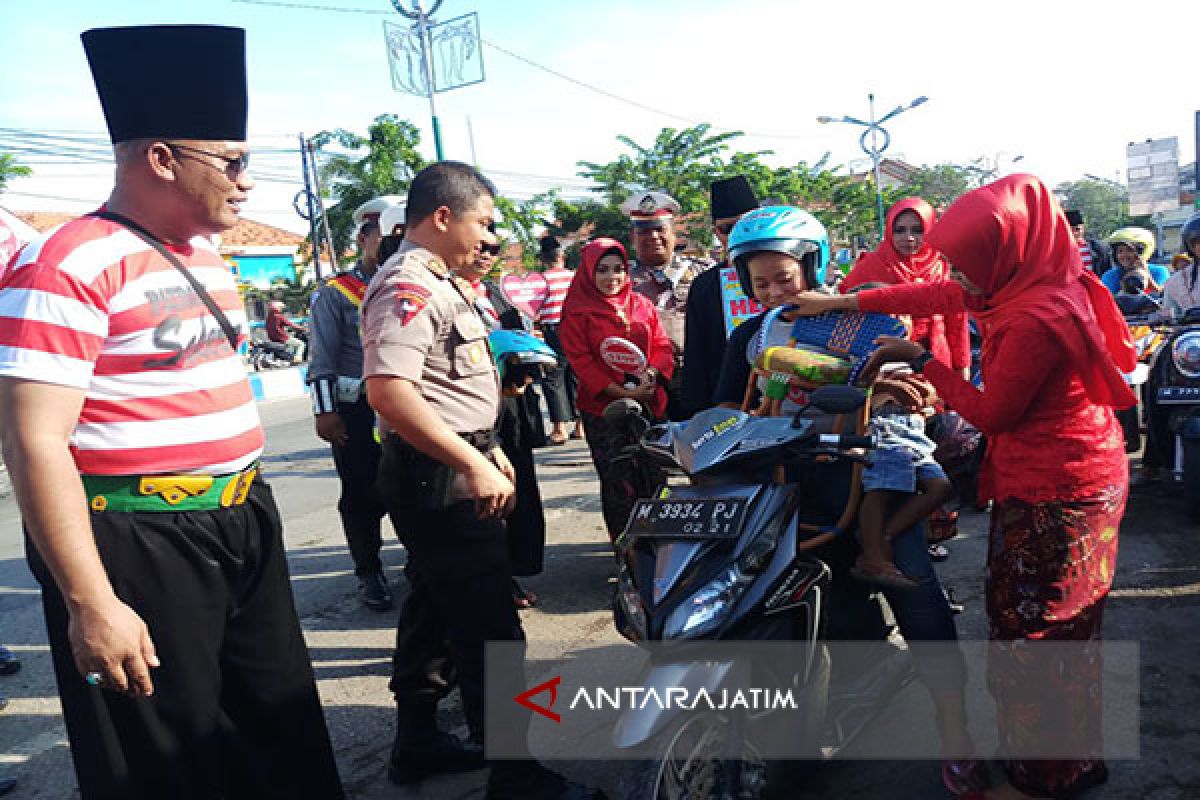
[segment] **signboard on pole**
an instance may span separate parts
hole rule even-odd
[[[1127,149],[1127,174],[1129,197],[1129,213],[1133,216],[1151,215],[1176,210],[1179,206],[1178,137],[1160,139],[1128,144]]]
[[[428,29],[434,92],[439,93],[481,82],[485,79],[477,13],[472,12],[450,20],[430,25]],[[385,20],[383,24],[393,87],[396,91],[423,97],[429,96],[423,61],[423,51],[419,27],[398,25]]]

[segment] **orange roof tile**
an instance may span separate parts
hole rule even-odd
[[[247,219],[240,219],[237,226],[221,235],[221,250],[235,250],[240,248],[269,246],[280,247],[298,247],[304,240],[303,236],[266,224]],[[13,214],[40,232],[44,232],[74,218],[80,215],[59,212],[19,211]]]

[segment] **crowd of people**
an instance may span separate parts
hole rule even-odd
[[[985,589],[991,639],[1000,644],[1042,640],[1099,644],[1130,475],[1114,411],[1135,402],[1122,376],[1136,358],[1115,298],[1135,273],[1180,309],[1197,303],[1195,262],[1167,277],[1147,265],[1154,240],[1126,228],[1101,247],[1036,177],[1015,174],[967,194],[940,214],[918,197],[900,202],[887,214],[885,239],[831,291],[830,242],[822,223],[802,208],[761,204],[744,177],[713,184],[710,217],[728,260],[714,265],[678,252],[676,200],[659,191],[636,192],[627,203],[633,252],[610,237],[584,242],[573,272],[552,236],[540,243],[547,294],[532,314],[497,281],[496,189],[475,167],[443,160],[416,174],[405,197],[377,197],[355,211],[357,263],[322,289],[312,307],[309,373],[316,434],[330,444],[342,489],[337,505],[364,606],[385,611],[395,603],[379,554],[385,515],[408,553],[391,682],[398,712],[387,776],[405,786],[437,773],[489,768],[488,800],[600,797],[532,759],[485,760],[486,686],[512,697],[525,690],[521,610],[538,600],[516,578],[541,572],[546,529],[532,449],[586,437],[599,482],[605,528],[615,542],[637,497],[647,497],[661,479],[614,466],[623,440],[603,416],[613,400],[633,401],[652,420],[684,420],[713,405],[789,414],[806,402],[802,391],[779,395],[752,370],[754,349],[785,344],[795,318],[831,312],[873,311],[905,318],[908,336],[883,338],[864,371],[880,448],[863,481],[857,578],[882,588],[908,641],[954,642],[958,635],[920,523],[952,493],[925,429],[929,408],[953,409],[987,438],[978,497],[992,504]],[[253,182],[247,169],[244,31],[206,25],[88,30],[82,39],[116,153],[116,180],[107,203],[19,252],[0,290],[0,423],[5,458],[23,514],[29,563],[41,589],[59,692],[82,798],[340,798],[343,794],[288,580],[279,509],[258,466],[265,438],[238,353],[247,320],[230,273],[207,238],[231,227]],[[946,756],[944,783],[956,796],[994,799],[1071,797],[1107,776],[1100,759],[1004,760],[1002,780],[992,785],[967,731],[964,664],[913,652],[928,683]],[[1035,710],[1006,703],[1030,677],[1017,660],[989,675],[1004,744],[1018,744],[1042,714],[1081,714],[1093,703],[1095,661],[1057,672],[1062,708]],[[465,740],[437,728],[437,703],[457,687],[469,731]],[[969,319],[982,335],[981,381],[972,371]],[[534,381],[544,389],[552,428],[544,431]],[[175,336],[192,344],[165,358],[162,341]],[[1200,242],[1200,219],[1184,237],[1193,257]],[[491,655],[485,678],[486,643],[515,643]],[[502,340],[528,356],[505,361]],[[175,299],[151,304],[148,286]],[[0,647],[0,673],[16,662]]]

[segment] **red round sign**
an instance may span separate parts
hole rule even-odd
[[[645,355],[638,346],[625,338],[612,336],[602,340],[600,348],[600,356],[607,366],[619,371],[636,375],[642,373],[647,365],[647,360]]]

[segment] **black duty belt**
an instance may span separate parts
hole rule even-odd
[[[496,441],[495,430],[488,430],[469,432],[461,432],[457,434],[474,447],[482,452],[489,452],[495,447]]]

